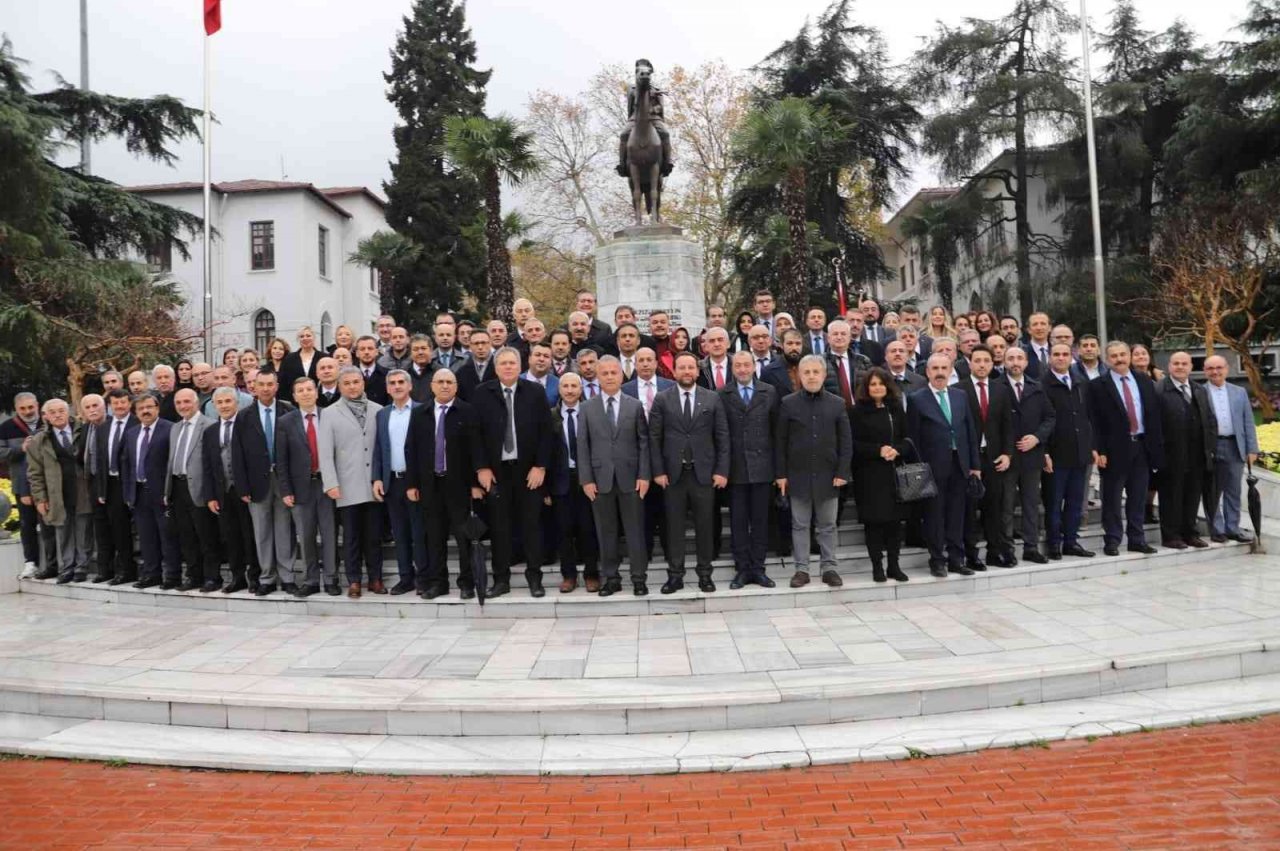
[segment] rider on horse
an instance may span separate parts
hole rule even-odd
[[[662,149],[662,158],[661,175],[668,176],[675,167],[671,152],[669,132],[665,124],[663,101],[665,93],[657,88],[650,88],[650,119],[661,141]],[[635,113],[637,102],[637,90],[634,84],[629,88],[627,102],[628,124],[620,136],[618,174],[625,177],[629,175],[626,152],[628,140],[635,123]],[[653,66],[647,59],[638,59],[635,64],[637,71],[643,66],[652,74]]]

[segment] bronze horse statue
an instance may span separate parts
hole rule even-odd
[[[652,224],[661,223],[661,202],[665,147],[652,114],[656,93],[652,86],[653,68],[646,62],[636,63],[634,123],[625,136],[625,164],[631,190],[636,226],[642,225],[645,213],[650,214]],[[670,171],[670,164],[664,169]]]

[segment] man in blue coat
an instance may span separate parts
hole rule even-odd
[[[132,586],[141,589],[159,585],[165,590],[176,589],[181,582],[181,562],[178,545],[166,515],[165,486],[168,471],[169,441],[172,423],[159,417],[161,397],[153,391],[146,391],[134,399],[134,411],[137,421],[126,429],[120,463],[123,495],[126,503],[132,511],[141,550],[142,564],[138,580]]]
[[[392,596],[425,590],[428,571],[426,541],[423,513],[408,497],[407,477],[408,463],[406,449],[413,409],[419,404],[410,397],[413,387],[411,375],[405,370],[393,369],[386,375],[386,387],[391,401],[376,412],[376,434],[372,473],[372,485],[375,498],[386,505],[397,556],[399,582],[389,590]]]

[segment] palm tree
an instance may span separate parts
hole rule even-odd
[[[394,231],[379,230],[358,243],[355,251],[350,253],[348,260],[360,266],[377,270],[379,277],[380,310],[384,313],[399,317],[405,316],[407,311],[402,303],[405,292],[398,279],[407,274],[416,260],[421,256],[422,247],[411,238]]]
[[[809,265],[806,209],[808,194],[808,171],[821,167],[824,156],[844,132],[826,110],[796,96],[759,105],[747,115],[734,139],[738,159],[749,167],[742,172],[751,176],[751,180],[778,186],[782,196],[782,212],[786,217],[790,246],[785,257],[779,301],[783,309],[802,316],[809,302]]]
[[[485,235],[487,258],[487,290],[484,300],[490,317],[511,321],[514,288],[501,203],[501,183],[504,178],[511,187],[518,185],[537,171],[538,164],[533,152],[533,136],[521,129],[510,117],[454,116],[445,121],[444,154],[454,165],[478,181],[483,191],[486,214]]]
[[[936,278],[936,288],[941,302],[949,313],[953,312],[954,297],[952,272],[959,260],[961,250],[976,238],[981,224],[990,216],[991,206],[987,200],[973,193],[963,197],[928,203],[922,207],[918,214],[905,218],[901,230],[906,237],[920,240],[922,254],[927,258]],[[993,226],[1004,226],[998,220]]]

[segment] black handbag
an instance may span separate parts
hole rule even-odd
[[[910,503],[936,497],[939,491],[931,469],[927,463],[917,461],[913,463],[895,464],[895,498],[898,503]],[[910,445],[918,460],[920,455],[913,442],[908,437],[905,441]]]

